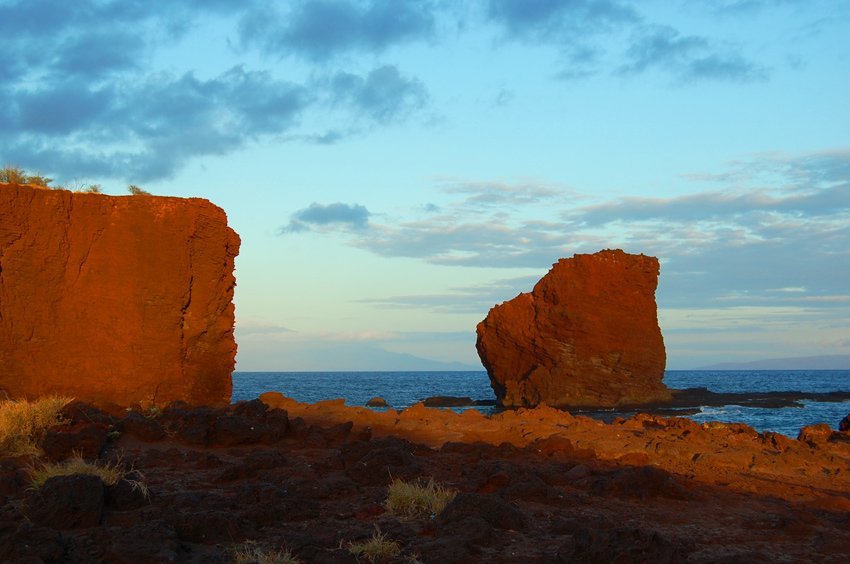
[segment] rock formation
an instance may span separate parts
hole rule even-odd
[[[120,404],[160,404],[179,399],[195,404],[221,404],[230,402],[236,345],[234,339],[233,270],[241,239],[227,226],[225,212],[204,199],[142,196],[119,197],[0,184],[0,387],[12,397],[32,398],[50,393]]]
[[[620,250],[606,250],[593,254],[579,254],[570,259],[560,259],[532,290],[493,308],[477,327],[477,350],[499,401],[504,406],[535,406],[542,403],[554,406],[619,406],[671,400],[671,393],[662,382],[666,360],[665,348],[658,323],[655,295],[659,270],[658,260],[652,257],[628,254]]]

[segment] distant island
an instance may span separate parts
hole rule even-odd
[[[821,356],[796,357],[760,360],[748,362],[733,362],[719,363],[700,367],[695,370],[850,370],[850,355],[825,355]]]

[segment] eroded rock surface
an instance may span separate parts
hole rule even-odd
[[[498,399],[505,406],[534,406],[544,403],[554,406],[619,406],[671,400],[671,393],[662,382],[666,361],[664,343],[658,323],[655,296],[660,265],[655,257],[628,254],[619,250],[605,250],[594,254],[580,254],[568,259],[560,259],[532,290],[494,307],[477,328],[477,349]]]
[[[236,347],[234,338],[233,269],[241,240],[227,225],[224,211],[204,199],[142,196],[119,197],[0,184],[0,386],[12,397],[32,398],[52,393],[118,404],[162,404],[175,400],[207,404],[229,404]]]

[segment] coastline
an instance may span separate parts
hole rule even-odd
[[[94,485],[83,477],[52,478],[73,489],[73,495],[30,491],[22,481],[28,459],[0,459],[3,505],[0,528],[10,533],[0,540],[0,559],[78,562],[177,561],[231,562],[235,547],[248,545],[270,550],[285,548],[302,562],[357,562],[347,548],[372,537],[376,530],[398,544],[401,554],[389,562],[516,562],[599,561],[710,562],[736,560],[841,562],[850,550],[850,435],[815,426],[804,429],[799,441],[737,424],[698,424],[686,419],[641,415],[608,423],[546,407],[512,410],[488,417],[472,409],[461,413],[417,405],[402,411],[348,407],[339,399],[307,405],[270,391],[258,399],[220,409],[176,403],[159,412],[106,413],[78,402],[65,409],[69,423],[48,433],[68,452],[98,436],[104,441],[91,455],[98,460],[128,464],[146,483],[151,495],[146,499]],[[441,514],[417,519],[400,518],[386,507],[387,487],[394,479],[435,481],[459,493]],[[70,525],[63,518],[80,516],[80,502],[92,521]]]

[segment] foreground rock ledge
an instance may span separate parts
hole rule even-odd
[[[659,271],[658,259],[649,256],[628,254],[620,250],[606,250],[593,254],[579,254],[569,259],[560,259],[532,290],[494,307],[477,327],[477,350],[499,401],[504,406],[529,407],[542,404],[565,407],[606,407],[670,401],[671,393],[662,382],[666,360],[664,344],[658,323],[655,296]]]
[[[234,257],[238,254],[240,239],[227,225],[225,212],[204,199],[142,196],[119,197],[0,184],[0,386],[12,397],[32,398],[48,394],[60,394],[123,405],[163,404],[177,399],[197,404],[224,404],[230,402],[236,346],[233,334]]]
[[[78,401],[62,409],[64,424],[48,430],[41,446],[52,461],[78,452],[101,463],[135,469],[114,485],[104,484],[88,475],[51,477],[39,491],[29,487],[27,468],[39,463],[27,457],[0,457],[0,562],[232,562],[236,550],[248,547],[271,554],[284,546],[300,562],[358,563],[347,547],[371,538],[376,530],[400,547],[401,555],[385,562],[508,562],[512,563],[597,562],[709,563],[726,562],[817,562],[845,564],[850,553],[850,435],[819,424],[802,429],[798,441],[738,424],[705,423],[640,415],[606,424],[546,407],[512,410],[490,417],[471,411],[460,414],[414,406],[401,412],[345,406],[343,400],[303,404],[275,393],[224,408],[192,407],[176,402],[160,411],[106,413]],[[398,517],[385,504],[389,486],[396,479],[438,484],[459,491],[442,513],[411,518]],[[142,480],[150,494],[145,495],[129,480]]]

